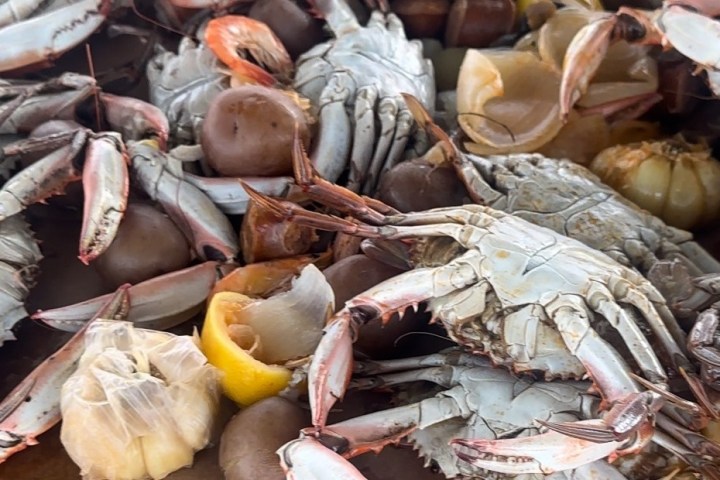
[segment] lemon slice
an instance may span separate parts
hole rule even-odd
[[[247,406],[262,399],[275,395],[286,387],[291,377],[291,370],[277,365],[268,365],[254,358],[250,353],[260,348],[258,339],[252,335],[250,328],[243,328],[243,312],[254,300],[244,295],[233,292],[219,292],[212,297],[207,312],[201,335],[202,349],[211,364],[221,370],[224,374],[221,382],[225,393],[230,399],[243,406]]]

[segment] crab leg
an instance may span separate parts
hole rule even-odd
[[[121,286],[116,293],[105,297],[105,301],[92,319],[61,348],[42,363],[11,392],[0,404],[0,464],[13,454],[37,443],[36,437],[48,430],[60,421],[60,391],[63,384],[73,372],[84,350],[83,340],[87,326],[96,318],[112,319],[123,319],[128,312],[128,286]]]
[[[107,132],[91,136],[89,140],[83,171],[84,205],[84,215],[80,238],[79,258],[86,265],[104,252],[112,243],[126,209],[129,185],[128,161],[127,154],[120,134],[115,132]]]
[[[476,272],[469,268],[463,268],[466,258],[474,253],[468,253],[442,267],[411,270],[383,282],[350,300],[330,321],[316,350],[309,371],[310,384],[309,391],[309,399],[313,415],[313,424],[318,430],[324,427],[330,410],[336,401],[345,394],[352,372],[352,343],[361,325],[380,316],[387,322],[394,312],[402,312],[409,306],[415,307],[422,301],[447,294],[479,282]]]
[[[55,194],[62,193],[66,185],[81,178],[73,162],[84,146],[88,136],[88,131],[80,130],[74,135],[70,144],[55,151],[24,169],[5,183],[0,192],[0,221],[5,219],[22,211],[29,205],[45,199]]]
[[[154,200],[160,202],[167,213],[184,233],[194,247],[197,254],[203,258],[210,260],[229,261],[235,258],[239,250],[237,236],[228,219],[202,191],[183,179],[172,174],[168,168],[168,160],[163,152],[159,150],[153,141],[144,141],[130,144],[129,151],[135,178],[149,196]]]
[[[224,213],[231,215],[241,215],[246,213],[250,198],[240,182],[244,182],[265,195],[273,197],[284,197],[294,182],[293,178],[285,176],[277,177],[251,177],[235,178],[207,177],[199,176],[184,172],[183,178],[206,194]]]
[[[16,97],[5,103],[0,110],[0,133],[25,133],[29,132],[40,124],[53,119],[73,119],[75,115],[75,106],[93,93],[96,87],[95,78],[68,72],[45,82],[26,84],[0,84],[0,97]]]
[[[58,56],[83,41],[95,31],[105,20],[111,6],[111,2],[107,0],[82,0],[54,11],[4,27],[0,31],[0,45],[4,45],[0,52],[0,72],[11,70],[37,63],[51,61]]]
[[[130,287],[128,293],[132,299],[132,305],[127,318],[143,328],[158,329],[170,328],[187,320],[197,313],[202,307],[219,276],[217,262],[205,262],[205,263],[150,279]],[[105,295],[73,305],[44,311],[37,312],[31,317],[57,329],[72,332],[83,327],[99,307],[107,301],[110,295]]]

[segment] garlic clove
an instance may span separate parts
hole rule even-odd
[[[148,433],[140,438],[147,474],[155,480],[163,478],[174,471],[192,464],[194,454],[193,450],[174,429],[162,428]]]
[[[654,156],[644,161],[640,160],[624,179],[620,178],[610,185],[618,185],[617,189],[630,200],[642,206],[656,216],[661,215],[666,201],[668,187],[672,176],[672,166],[666,159]],[[618,168],[619,174],[623,171]]]
[[[674,165],[668,190],[667,200],[661,216],[669,223],[679,228],[686,229],[690,228],[698,222],[704,211],[703,189],[695,173],[691,159],[681,157]]]
[[[699,222],[706,224],[716,219],[720,213],[720,163],[711,158],[708,152],[708,159],[705,161],[698,161],[695,165],[695,170],[704,195],[704,204],[703,215]]]

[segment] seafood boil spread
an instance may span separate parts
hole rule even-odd
[[[720,2],[713,0],[221,0],[209,1],[0,1],[0,431],[0,480],[176,480],[494,479],[613,480],[720,480],[720,71]]]

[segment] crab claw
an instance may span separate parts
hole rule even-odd
[[[617,16],[609,15],[583,27],[574,37],[568,47],[563,62],[563,70],[560,88],[560,113],[563,121],[567,121],[570,111],[575,103],[587,90],[589,83],[596,73],[600,65],[606,56],[617,22]]]
[[[490,440],[455,439],[450,442],[456,449],[456,455],[462,460],[476,467],[511,475],[532,474],[550,474],[557,471],[572,469],[609,456],[623,446],[623,442],[613,441],[602,443],[571,437],[552,431],[538,435],[510,439]],[[576,423],[589,429],[594,429],[602,425],[602,420],[584,420]],[[471,454],[457,447],[469,449]],[[495,457],[505,457],[500,459]]]
[[[351,464],[344,458],[326,447],[316,440],[310,437],[306,437],[286,443],[276,452],[280,458],[280,464],[288,480],[362,480],[366,478]]]
[[[351,377],[353,365],[352,352],[352,343],[357,328],[351,320],[351,314],[344,308],[325,329],[323,336],[315,352],[309,371],[310,384],[308,389],[313,425],[319,430],[325,426],[331,408],[337,400],[342,398],[348,386]]]
[[[80,238],[79,258],[86,265],[99,256],[108,248],[114,239],[126,209],[129,187],[128,156],[119,133],[113,132],[105,132],[93,136],[89,139],[83,171],[84,212]]]

